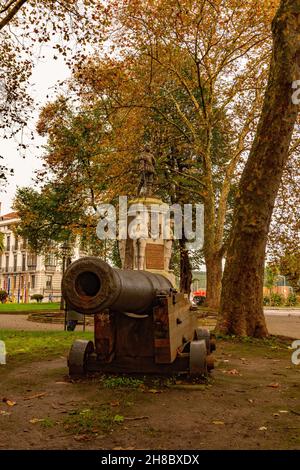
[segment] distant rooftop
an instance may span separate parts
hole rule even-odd
[[[10,213],[2,215],[1,217],[0,215],[0,219],[1,221],[15,219],[19,217],[18,212],[10,212]]]

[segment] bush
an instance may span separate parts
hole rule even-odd
[[[4,304],[6,301],[8,297],[8,293],[4,290],[0,290],[0,302]]]
[[[269,303],[273,306],[280,306],[284,305],[284,297],[280,294],[276,293],[272,293],[274,294],[271,294],[270,299],[271,303]]]
[[[35,300],[38,302],[36,303],[41,303],[44,297],[42,294],[35,294],[31,296],[31,300]]]
[[[290,293],[287,299],[286,300],[286,304],[284,305],[289,306],[293,306],[297,305],[298,301],[297,297],[295,293]]]
[[[269,306],[271,301],[270,297],[268,296],[264,296],[263,301],[263,305],[265,306]]]

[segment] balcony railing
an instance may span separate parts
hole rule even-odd
[[[31,271],[36,270],[37,264],[35,263],[31,263],[33,264],[28,264],[27,267],[27,269]]]
[[[26,272],[27,270],[25,265],[25,269],[23,266],[18,266],[16,267],[1,267],[0,270],[1,273],[17,273]]]
[[[45,264],[45,270],[48,271],[52,271],[52,272],[56,270],[56,265],[50,264]]]

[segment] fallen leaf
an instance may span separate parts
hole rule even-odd
[[[34,418],[32,419],[31,419],[28,421],[32,424],[36,424],[36,423],[45,421],[44,419]]]
[[[228,373],[226,374],[231,375],[241,375],[239,371],[237,369],[233,369],[226,372]]]
[[[212,424],[217,425],[224,425],[226,424],[222,421],[213,421]]]
[[[266,431],[268,428],[264,426],[263,426],[258,429],[261,431]]]
[[[9,400],[5,400],[5,402],[3,403],[5,403],[9,406],[14,406],[18,403],[15,401]]]
[[[271,383],[267,386],[273,388],[279,388],[280,386],[280,384],[278,383]]]
[[[254,403],[254,400],[252,399],[248,399],[248,402],[252,404]]]
[[[274,418],[275,417],[279,417],[280,416],[279,413],[273,413]]]
[[[162,392],[161,391],[156,389],[149,389],[148,392],[153,394],[157,394]]]
[[[11,412],[3,411],[5,410],[0,410],[0,415],[7,416],[7,415],[11,415]]]
[[[287,410],[279,410],[279,413],[289,413],[289,411]]]

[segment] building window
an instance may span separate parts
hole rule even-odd
[[[46,289],[52,289],[52,276],[47,276],[46,281]]]
[[[15,276],[17,275],[13,276],[13,288],[15,291],[17,284],[17,276]]]
[[[6,251],[10,251],[10,245],[11,239],[10,235],[7,235],[7,236]]]
[[[5,269],[7,273],[9,270],[9,255],[6,255],[6,260]]]
[[[15,238],[15,249],[17,252],[18,248],[19,242],[17,235]]]
[[[32,275],[31,278],[31,288],[34,289],[35,289],[35,275]]]
[[[13,271],[16,272],[17,270],[17,255],[14,255],[14,260]]]
[[[27,258],[27,265],[29,269],[35,269],[37,265],[37,255],[35,254],[29,254]]]
[[[56,265],[56,259],[54,254],[50,254],[45,257],[45,266],[55,267]]]
[[[23,254],[22,257],[22,271],[26,271],[26,254]]]

